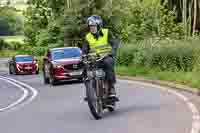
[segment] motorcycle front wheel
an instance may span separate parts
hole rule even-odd
[[[101,119],[103,114],[103,105],[102,101],[99,97],[97,93],[100,90],[96,90],[99,89],[95,86],[98,86],[95,84],[97,84],[96,80],[89,80],[91,81],[87,81],[85,82],[86,88],[86,93],[88,105],[91,113],[96,120]]]

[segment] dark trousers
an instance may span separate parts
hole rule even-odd
[[[98,67],[102,68],[105,72],[106,74],[106,79],[110,85],[114,85],[116,82],[116,78],[114,68],[114,58],[110,56],[106,57],[105,57],[102,61],[98,63]]]
[[[100,68],[101,68],[105,71],[106,75],[105,79],[108,81],[109,85],[114,85],[116,82],[116,78],[114,69],[114,65],[115,61],[113,57],[109,56],[107,57],[105,57],[102,61],[98,62],[97,66]],[[83,72],[83,77],[86,78],[87,76],[87,74],[85,66],[83,66],[84,71]]]

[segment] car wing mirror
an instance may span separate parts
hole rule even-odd
[[[48,60],[48,57],[44,57],[43,60],[46,60],[44,61]]]
[[[44,57],[43,60],[46,61],[51,61],[51,59],[47,57]]]

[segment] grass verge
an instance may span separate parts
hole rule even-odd
[[[0,57],[11,57],[15,55],[19,54],[19,52],[14,50],[0,50]]]
[[[147,79],[158,80],[162,80],[169,81],[181,84],[191,86],[189,87],[199,88],[200,90],[200,77],[197,75],[200,75],[200,72],[186,72],[180,71],[176,72],[164,71],[160,71],[156,69],[152,68],[153,69],[148,68],[131,66],[127,67],[123,66],[117,66],[116,69],[116,73],[121,76],[141,76]]]
[[[6,42],[10,43],[11,42],[17,42],[24,43],[24,36],[19,36],[21,35],[17,36],[0,36],[0,39],[2,39]]]

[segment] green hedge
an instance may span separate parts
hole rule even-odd
[[[5,40],[0,38],[0,50],[20,50],[23,46],[24,45],[26,44],[16,41],[9,41],[11,42],[5,41]]]
[[[21,53],[18,52],[20,51],[10,50],[0,50],[0,57],[10,57],[14,56]]]
[[[163,71],[163,70],[178,71],[191,71],[199,67],[194,67],[200,62],[199,59],[200,51],[199,40],[178,41],[166,40],[161,40],[163,41],[158,41],[156,44],[151,41],[147,41],[137,42],[134,44],[125,44],[121,46],[118,53],[117,64],[120,65],[129,66],[133,65],[138,66],[142,66],[152,68],[157,68]]]

